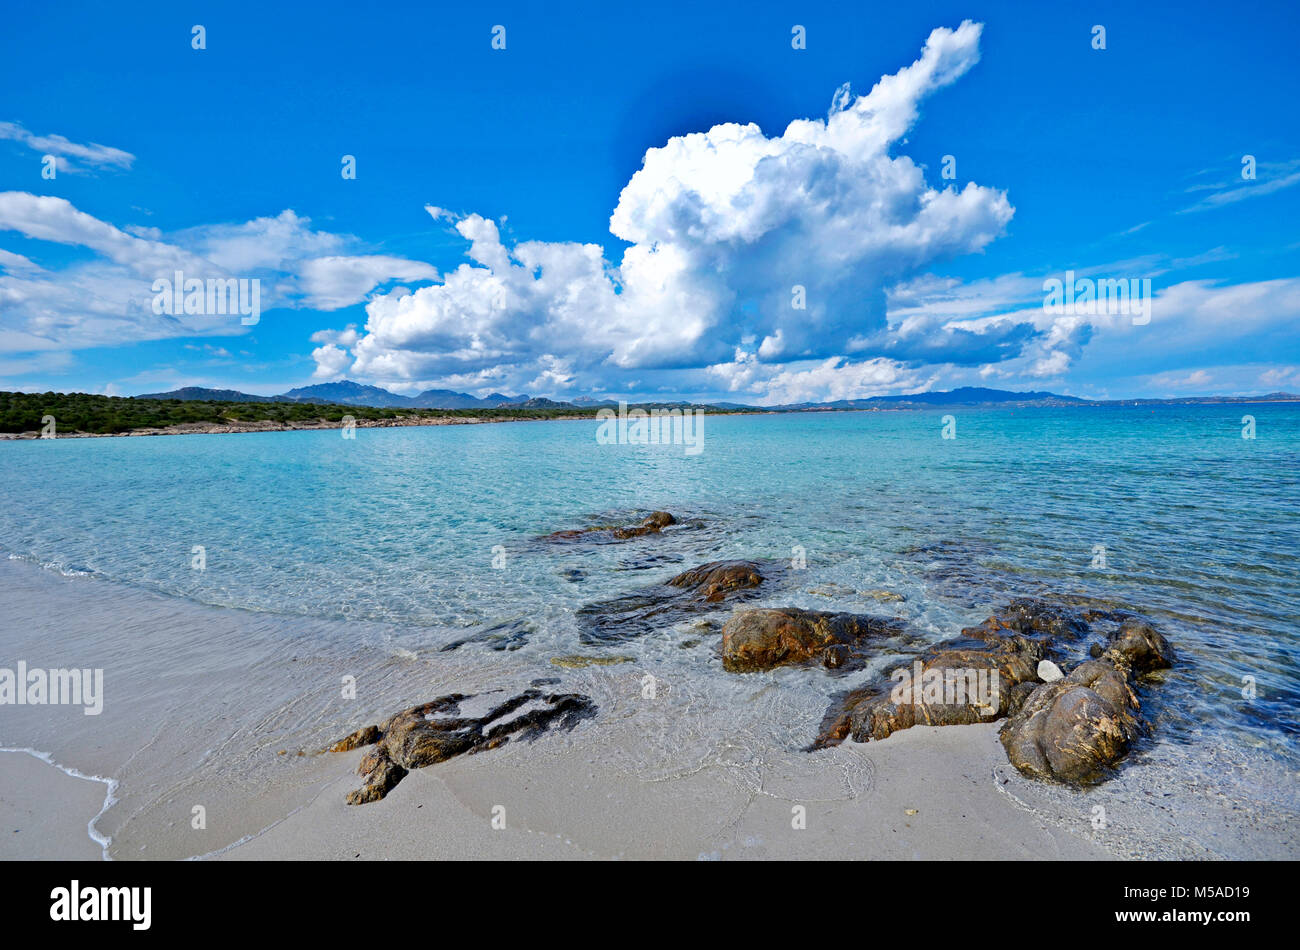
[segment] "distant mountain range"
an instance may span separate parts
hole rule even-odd
[[[276,396],[257,396],[233,390],[187,387],[168,392],[143,395],[133,398],[242,402],[290,402],[416,409],[589,408],[618,405],[614,400],[598,400],[582,395],[564,403],[541,397],[493,393],[481,398],[449,390],[428,390],[407,398],[382,388],[345,380],[296,388]],[[1256,397],[1209,396],[1165,399],[1090,400],[1040,391],[1018,392],[976,387],[964,387],[952,390],[819,403],[808,402],[775,406],[752,406],[736,403],[715,403],[705,404],[721,410],[799,411],[873,409],[910,409],[969,406],[1033,407],[1087,405],[1143,405],[1268,402],[1300,400],[1300,395],[1278,392]],[[684,406],[699,405],[683,401],[663,402],[648,400],[641,404]]]
[[[527,407],[532,400],[527,396],[510,396],[494,393],[482,398],[449,390],[428,390],[411,397],[399,395],[382,388],[344,380],[296,388],[276,396],[256,396],[232,390],[187,387],[169,392],[143,395],[135,397],[141,399],[175,399],[189,401],[267,402],[290,402],[364,406],[377,408],[456,409]],[[543,399],[545,405],[562,405]]]

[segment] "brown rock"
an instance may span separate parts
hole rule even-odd
[[[704,600],[711,603],[721,602],[730,592],[759,586],[763,580],[759,565],[752,561],[722,561],[707,563],[677,575],[667,582],[670,586],[694,591]]]
[[[856,741],[882,740],[897,731],[917,725],[958,725],[992,721],[1009,713],[1016,684],[1037,679],[1037,664],[1045,655],[1045,645],[1018,635],[1001,637],[982,631],[985,640],[978,646],[969,646],[970,638],[960,638],[941,644],[921,656],[901,657],[898,666],[872,684],[845,694],[831,707],[822,723],[814,748],[834,745],[851,735]]]
[[[763,608],[739,611],[722,628],[722,660],[724,669],[730,672],[749,672],[766,670],[783,665],[819,663],[829,668],[857,665],[865,658],[867,641],[897,636],[903,627],[896,621],[862,615],[786,608]]]
[[[1134,617],[1124,620],[1117,631],[1111,635],[1107,652],[1122,658],[1135,672],[1142,673],[1170,667],[1175,659],[1173,651],[1166,638],[1144,619]]]
[[[1121,757],[1141,727],[1135,683],[1139,674],[1170,665],[1174,654],[1167,641],[1143,618],[1129,612],[1105,608],[1079,609],[1034,598],[1020,598],[1010,602],[982,623],[912,659],[912,675],[880,679],[840,697],[828,711],[813,747],[831,746],[850,736],[859,741],[878,740],[908,726],[975,723],[1009,715],[1001,736],[1012,761],[1029,775],[1085,782]],[[1041,684],[1036,666],[1051,653],[1057,659],[1093,655],[1055,683]],[[980,687],[980,671],[985,671],[987,686],[998,688],[970,702],[970,686]],[[919,679],[924,684],[920,694],[897,689]],[[949,682],[967,685],[965,698],[946,687]],[[1111,629],[1104,649],[1096,640],[1099,630]],[[924,689],[927,679],[944,687],[937,692]]]
[[[380,733],[377,726],[371,725],[358,730],[328,747],[325,751],[333,753],[349,751],[378,741]]]
[[[1128,681],[1128,669],[1103,660],[1090,660],[1080,665],[1062,680],[1039,686],[1029,697],[1022,708],[1004,724],[1000,736],[1012,764],[1031,777],[1077,783],[1095,781],[1124,755],[1140,730],[1138,701]]]
[[[625,540],[646,535],[659,533],[663,528],[677,523],[677,519],[670,513],[663,511],[653,511],[637,525],[626,526],[610,525],[597,525],[582,529],[570,529],[553,532],[538,539],[549,542],[558,542],[580,540],[606,541],[613,540]]]
[[[365,778],[362,787],[348,794],[348,804],[362,804],[382,799],[412,769],[425,767],[458,755],[496,748],[506,743],[512,735],[530,741],[552,728],[571,729],[579,722],[594,715],[597,707],[588,697],[577,694],[549,694],[530,688],[477,718],[453,716],[467,696],[452,694],[398,713],[379,726],[370,726],[354,733],[330,747],[329,751],[344,751],[374,742],[376,746],[363,756],[357,772]]]
[[[551,657],[549,662],[555,666],[566,668],[582,668],[594,666],[608,666],[635,662],[635,657],[623,655],[603,656],[595,656],[576,654]]]

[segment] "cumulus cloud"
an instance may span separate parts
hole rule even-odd
[[[886,289],[943,259],[980,250],[1001,233],[1014,212],[1004,192],[972,183],[960,189],[931,187],[918,164],[890,152],[918,119],[923,99],[964,75],[979,60],[980,25],[966,21],[959,28],[933,30],[916,62],[878,81],[868,94],[854,97],[842,87],[827,118],[793,120],[780,135],[768,136],[756,125],[724,124],[652,147],[618,198],[609,223],[613,236],[631,245],[612,263],[599,245],[529,241],[506,246],[495,223],[476,214],[460,216],[431,205],[425,208],[435,221],[449,222],[468,244],[468,261],[431,286],[378,295],[368,303],[365,330],[349,349],[354,362],[344,367],[335,349],[318,349],[322,372],[393,381],[479,374],[570,383],[659,372],[717,376],[709,367],[728,365],[745,340],[754,340],[746,361],[774,366],[819,361],[816,370],[746,371],[754,382],[793,391],[813,378],[871,386],[889,361],[926,357],[922,347],[901,349],[887,322]],[[992,346],[1011,351],[1024,342],[1025,330],[1001,335]]]

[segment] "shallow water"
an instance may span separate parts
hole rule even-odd
[[[334,431],[16,442],[0,445],[0,554],[70,576],[33,584],[24,564],[5,567],[0,665],[102,666],[107,684],[106,716],[58,720],[5,710],[0,745],[86,747],[105,724],[170,748],[194,770],[247,782],[280,749],[307,748],[441,691],[517,687],[538,676],[557,676],[602,704],[595,726],[579,728],[598,756],[645,778],[668,777],[724,761],[747,787],[799,786],[806,797],[849,795],[867,779],[861,775],[809,777],[798,761],[832,695],[871,674],[792,669],[742,677],[721,672],[713,634],[682,623],[606,649],[582,643],[575,612],[709,560],[744,556],[785,560],[802,547],[808,562],[757,601],[900,616],[928,639],[947,637],[1019,594],[1079,594],[1146,612],[1176,646],[1181,662],[1147,700],[1161,754],[1194,771],[1216,771],[1205,745],[1232,745],[1294,770],[1296,763],[1300,521],[1300,406],[1279,405],[958,411],[956,439],[941,439],[942,412],[896,412],[707,417],[703,452],[689,456],[681,446],[598,445],[593,421],[359,430],[351,441]],[[649,509],[669,509],[683,522],[661,534],[613,544],[547,544],[537,535],[594,523],[629,523]],[[555,655],[601,652],[632,656],[630,664],[570,671],[549,664]],[[139,760],[138,809],[169,795],[158,769]],[[519,636],[439,648],[501,625]],[[358,700],[339,699],[340,676],[358,677]],[[1257,419],[1257,439],[1241,439],[1241,416]],[[1247,675],[1259,684],[1254,700],[1241,696]],[[656,678],[653,702],[643,695],[646,675]],[[205,569],[192,567],[195,546],[204,548]],[[1276,791],[1294,806],[1294,786]],[[114,692],[131,707],[114,711]],[[95,615],[75,612],[81,597]]]

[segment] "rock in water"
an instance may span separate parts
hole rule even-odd
[[[647,534],[660,532],[663,528],[676,523],[676,518],[668,512],[660,511],[655,511],[645,518],[640,525],[618,528],[614,529],[614,537],[622,540]]]
[[[829,668],[861,665],[867,654],[867,642],[898,636],[903,632],[902,624],[893,620],[854,614],[807,610],[789,607],[739,610],[722,628],[722,659],[724,670],[737,673],[761,671],[784,665],[819,663]]]
[[[1135,683],[1141,675],[1172,666],[1174,657],[1167,640],[1148,621],[1128,614],[1108,639],[1108,645],[1098,658],[1084,662],[1061,679],[1037,687],[1003,727],[999,735],[1010,760],[1021,772],[1035,778],[1082,784],[1098,781],[1124,756],[1143,729]]]
[[[576,612],[582,643],[601,644],[628,640],[691,618],[702,612],[716,609],[725,604],[757,596],[759,588],[781,569],[770,564],[740,560],[711,562],[681,573],[666,581],[614,599],[586,605]]]
[[[1171,667],[1175,659],[1174,653],[1166,638],[1157,631],[1149,622],[1137,617],[1129,617],[1122,622],[1118,630],[1110,636],[1109,649],[1124,659],[1136,673],[1145,673]]]
[[[1007,715],[1016,700],[1024,697],[1013,689],[1017,685],[1036,678],[1037,665],[1043,657],[1045,645],[1020,635],[1006,636],[987,634],[987,638],[973,646],[971,636],[950,640],[919,656],[900,656],[900,665],[873,683],[845,694],[829,709],[813,748],[835,745],[850,736],[857,741],[882,740],[896,731],[918,725],[955,725],[985,722]],[[962,632],[970,635],[980,630],[976,628]]]
[[[348,804],[363,804],[384,798],[411,769],[420,768],[460,755],[499,747],[514,736],[530,741],[552,728],[568,730],[595,714],[597,708],[590,698],[579,694],[546,693],[532,687],[477,718],[456,716],[460,705],[471,696],[452,694],[398,713],[380,725],[365,727],[329,747],[326,751],[346,751],[373,743],[376,747],[364,755],[357,772],[365,778],[362,786],[347,795]]]
[[[1122,670],[1104,660],[1089,660],[1060,680],[1037,687],[1019,712],[1009,719],[999,734],[1012,764],[1031,777],[1081,783],[1091,781],[1123,756],[1138,733],[1139,703]]]
[[[677,523],[677,520],[671,513],[664,511],[653,511],[638,524],[629,526],[607,525],[598,525],[581,529],[573,529],[557,531],[536,539],[543,541],[558,542],[584,540],[597,541],[625,540],[649,534],[659,534],[663,528]]]
[[[549,662],[553,665],[565,668],[582,668],[594,666],[607,666],[635,662],[635,658],[631,656],[620,655],[610,656],[593,656],[574,654],[551,657]]]
[[[448,643],[439,648],[440,652],[454,651],[465,645],[473,643],[481,643],[496,651],[515,651],[524,646],[535,629],[534,624],[526,618],[515,618],[490,625],[472,634]]]
[[[718,603],[725,599],[728,593],[758,586],[764,581],[759,564],[752,561],[724,561],[708,563],[682,573],[666,582],[670,586],[695,592],[700,598],[710,603]]]
[[[1168,667],[1175,659],[1167,640],[1145,619],[1124,611],[1094,609],[1080,611],[1034,599],[1017,599],[976,627],[963,630],[961,637],[942,643],[913,661],[912,675],[891,677],[843,695],[828,712],[813,748],[833,745],[850,736],[859,741],[878,740],[909,726],[962,724],[1009,716],[999,735],[1013,765],[1031,777],[1078,783],[1094,781],[1120,760],[1143,729],[1135,683],[1141,674]],[[946,690],[950,678],[979,687],[978,672],[987,670],[998,691],[974,702]],[[1050,652],[1060,656],[1091,656],[1065,674],[1045,655]],[[1103,622],[1116,627],[1099,643],[1097,624]],[[919,681],[923,684],[919,694],[898,689]]]

